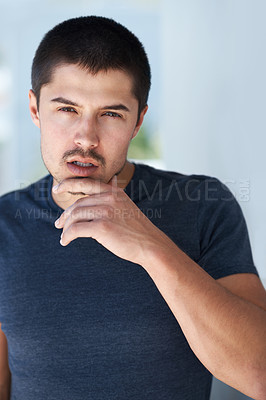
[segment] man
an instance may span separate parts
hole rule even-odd
[[[265,293],[253,264],[245,222],[239,206],[228,190],[216,179],[198,175],[188,176],[131,163],[126,159],[129,142],[137,134],[145,116],[150,82],[150,68],[144,49],[136,37],[124,27],[109,19],[98,17],[83,17],[63,22],[47,33],[36,52],[32,69],[32,89],[29,94],[31,115],[34,123],[40,128],[42,157],[50,174],[28,188],[5,195],[0,200],[1,219],[0,224],[0,298],[1,344],[0,352],[1,400],[10,398],[14,400],[71,399],[166,399],[209,399],[212,374],[237,389],[258,400],[266,399]]]

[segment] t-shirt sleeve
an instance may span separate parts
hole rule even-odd
[[[250,243],[247,227],[243,213],[237,201],[229,189],[216,178],[206,178],[200,185],[200,200],[198,204],[198,213],[197,224],[200,253],[199,259],[197,261],[200,266],[215,279],[218,279],[230,275],[240,273],[250,273],[259,274],[254,265]]]

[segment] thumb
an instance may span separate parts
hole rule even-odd
[[[111,178],[111,182],[110,182],[112,186],[117,187],[118,186],[117,181],[117,175],[114,175],[112,179]]]

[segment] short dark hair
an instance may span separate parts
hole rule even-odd
[[[37,99],[37,107],[39,108],[40,91],[42,86],[50,82],[55,68],[60,65],[65,64],[76,64],[83,68],[87,69],[90,73],[95,74],[103,70],[118,69],[122,70],[130,74],[133,79],[133,93],[139,103],[139,114],[143,110],[147,103],[151,82],[151,74],[149,62],[143,46],[139,40],[135,35],[122,25],[111,19],[97,16],[87,16],[67,20],[57,25],[46,34],[38,47],[33,60],[31,77],[32,85],[32,89]]]

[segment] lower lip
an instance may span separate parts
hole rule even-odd
[[[98,167],[96,166],[85,167],[79,166],[75,164],[71,163],[67,163],[67,166],[71,173],[76,176],[87,177],[91,175],[96,171]]]

